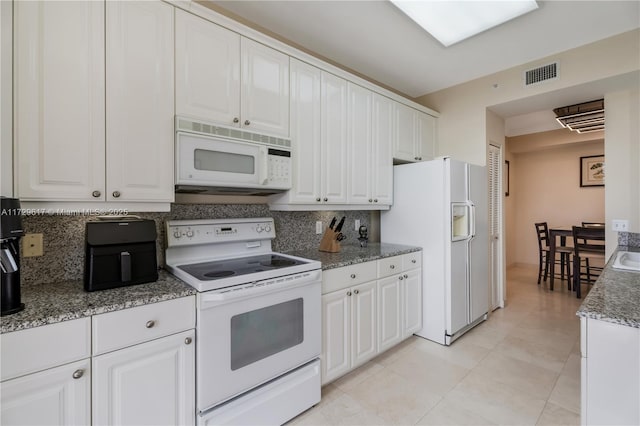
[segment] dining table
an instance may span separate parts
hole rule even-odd
[[[550,267],[554,268],[555,255],[557,244],[556,242],[559,237],[560,241],[560,246],[566,246],[566,239],[573,236],[573,226],[567,225],[562,225],[560,226],[553,226],[549,227],[549,251]],[[549,275],[549,288],[552,292],[554,289],[554,270],[552,269]],[[594,223],[585,224],[585,227],[596,228],[600,228],[604,229],[604,224]],[[567,277],[568,281],[571,277]]]

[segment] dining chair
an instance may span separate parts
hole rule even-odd
[[[590,228],[592,227],[581,227],[573,226],[572,230],[574,246],[573,269],[574,273],[573,278],[573,287],[577,294],[577,298],[581,298],[581,284],[584,278],[588,284],[593,283],[603,270],[605,258],[605,231],[604,227]],[[582,260],[585,260],[585,267],[583,272],[580,264]],[[594,266],[593,262],[589,263],[589,261],[597,261],[602,266]]]
[[[555,273],[555,265],[559,263],[561,272],[559,277],[564,280],[564,273],[566,272],[568,283],[568,288],[571,288],[570,282],[571,282],[571,268],[570,255],[574,252],[571,248],[564,246],[556,246],[556,254],[560,254],[560,259],[553,259],[553,266],[551,263],[549,247],[549,234],[547,222],[534,223],[538,240],[539,254],[539,264],[537,284],[540,284],[542,278],[546,282],[551,267],[551,273]]]

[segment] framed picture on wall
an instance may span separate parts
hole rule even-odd
[[[590,156],[580,157],[580,187],[604,186],[605,182],[604,155],[598,155],[596,156]]]

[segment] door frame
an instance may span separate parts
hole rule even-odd
[[[498,217],[499,241],[497,247],[496,259],[494,259],[494,252],[492,248],[490,251],[490,268],[491,274],[490,287],[490,311],[505,307],[506,295],[506,261],[505,242],[504,203],[504,176],[503,172],[504,156],[504,146],[489,140],[487,153],[492,147],[498,150],[498,162],[499,166],[497,171],[498,177],[498,190],[500,195],[497,199],[499,204],[494,211],[492,203],[492,198],[489,193],[489,207],[490,217],[489,219],[490,225],[492,220],[491,212],[498,211]],[[494,289],[498,295],[498,301],[497,306],[494,306],[493,299]],[[494,278],[493,274],[494,266],[497,270],[497,283],[493,282]],[[490,239],[493,239],[493,233],[490,233]],[[491,167],[490,162],[487,161],[488,167]],[[493,240],[489,243],[493,246]],[[489,226],[491,232],[493,227]]]

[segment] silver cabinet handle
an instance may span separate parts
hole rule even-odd
[[[83,369],[79,369],[73,372],[72,376],[74,379],[78,379],[82,377],[84,373],[84,371]]]
[[[97,190],[96,190],[92,192],[92,196],[95,198],[97,198],[101,196],[101,192]]]
[[[356,274],[352,274],[349,276],[353,279],[357,278],[356,277]]]
[[[233,123],[237,123],[239,122],[239,118],[238,117],[234,117],[233,119]]]
[[[419,160],[419,157],[414,157],[414,160]]]
[[[408,277],[408,276],[409,275],[405,274],[403,275],[406,280]]]
[[[351,291],[348,291],[347,294],[347,296],[351,296],[352,295]]]
[[[149,320],[151,321],[147,321],[146,325],[145,323],[146,328],[153,328],[155,325],[155,321],[153,320]]]
[[[192,339],[191,337],[187,337],[186,339],[185,337],[185,344],[189,345],[190,344],[192,343]]]
[[[328,199],[326,196],[324,199],[324,202],[327,202],[328,200]]]
[[[377,203],[378,201],[378,199],[374,199],[374,202]]]
[[[403,280],[403,276],[401,276],[403,275],[399,276],[399,280]]]
[[[368,202],[370,202],[370,203],[374,201],[371,199],[369,199]]]
[[[416,259],[412,259],[411,262],[415,264],[417,262]]]
[[[244,125],[248,125],[246,126],[250,125],[250,121],[249,120],[245,120]]]
[[[319,202],[321,201],[321,198],[317,197],[319,198],[316,198],[316,201]]]
[[[119,198],[121,194],[119,191],[114,191],[112,194],[114,198]]]
[[[359,294],[359,290],[355,289],[357,290],[354,290],[354,294]]]
[[[391,264],[393,265],[390,265],[390,269],[395,269],[395,265]]]

